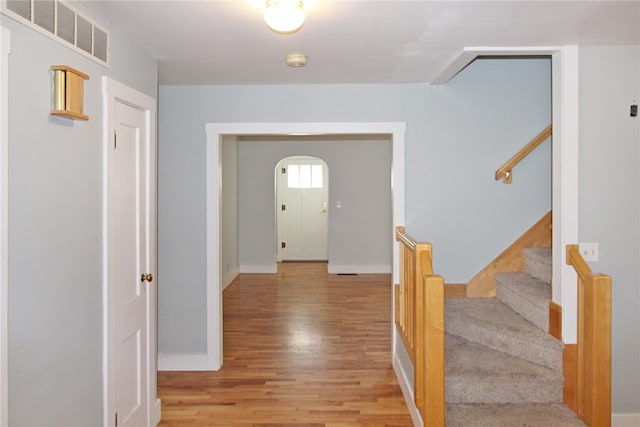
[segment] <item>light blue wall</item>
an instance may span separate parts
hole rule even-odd
[[[550,145],[548,141],[515,171],[514,184],[508,186],[495,182],[493,176],[497,168],[550,122],[550,61],[543,59],[477,61],[446,85],[432,87],[421,84],[390,85],[224,86],[160,86],[159,125],[159,265],[162,280],[159,284],[159,352],[164,353],[206,353],[205,331],[206,311],[205,303],[206,237],[205,124],[211,122],[406,122],[406,224],[408,232],[417,239],[434,242],[435,270],[449,282],[465,282],[550,209]]]
[[[612,335],[612,393],[614,413],[640,413],[640,223],[640,117],[630,117],[629,110],[631,104],[640,102],[640,46],[620,47],[584,47],[580,49],[580,82],[579,205],[579,239],[584,242],[599,242],[600,260],[590,264],[593,271],[611,275],[613,292]]]
[[[495,171],[506,161],[551,122],[551,78],[550,59],[516,60],[477,60],[444,86],[429,87],[424,99],[424,121],[428,124],[418,140],[407,140],[406,166],[407,231],[419,239],[432,242],[434,249],[434,269],[449,283],[465,283],[551,209],[551,142],[547,140],[513,170],[513,184],[506,185],[494,180]]]
[[[151,57],[114,32],[111,33],[112,62],[110,70],[34,31],[3,16],[1,23],[11,31],[11,53],[9,60],[9,277],[8,317],[9,423],[13,426],[97,426],[103,423],[103,349],[101,240],[102,236],[102,109],[101,76],[108,75],[153,97],[157,95],[157,64]],[[89,122],[50,117],[52,80],[49,69],[53,64],[66,64],[90,75],[84,86],[84,112],[91,117]]]
[[[205,283],[206,257],[206,235],[205,124],[209,122],[382,121],[403,121],[411,117],[416,124],[421,121],[423,85],[396,86],[392,85],[337,85],[333,86],[254,86],[160,87],[159,118],[159,263],[159,338],[159,353],[187,353],[202,354],[206,352],[205,330],[206,314]]]
[[[221,219],[222,240],[221,257],[221,276],[225,284],[230,284],[230,281],[239,273],[238,230],[238,137],[229,135],[230,136],[223,136],[222,150],[222,187],[221,196],[222,204],[221,208],[222,212]]]

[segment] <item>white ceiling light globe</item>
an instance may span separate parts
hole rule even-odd
[[[303,0],[267,0],[264,15],[265,22],[272,30],[281,33],[291,33],[296,31],[303,25],[305,18],[305,14],[303,8]]]

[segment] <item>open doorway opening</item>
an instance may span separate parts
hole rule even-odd
[[[287,261],[327,261],[328,235],[328,195],[329,191],[328,174],[328,166],[323,160],[316,157],[304,156],[295,156],[282,159],[278,164],[275,171],[276,189],[276,262]]]
[[[391,143],[391,208],[392,227],[388,232],[391,237],[393,233],[393,227],[404,224],[405,219],[404,210],[405,201],[404,192],[404,152],[406,124],[401,122],[348,122],[326,123],[322,122],[304,123],[210,123],[206,124],[207,146],[207,195],[206,199],[207,243],[206,249],[207,265],[207,288],[206,292],[207,310],[207,351],[205,359],[198,358],[196,362],[199,370],[219,370],[222,365],[222,279],[221,274],[222,220],[222,142],[224,137],[228,135],[248,136],[309,135],[388,135]],[[392,242],[392,281],[397,282],[399,275],[399,265],[397,243]]]

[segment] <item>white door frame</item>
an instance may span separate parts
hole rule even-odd
[[[479,56],[524,56],[539,55],[552,56],[552,121],[553,127],[552,160],[552,204],[553,216],[552,239],[552,300],[562,307],[562,341],[566,344],[577,343],[577,294],[576,275],[572,268],[566,264],[566,245],[579,243],[578,221],[579,217],[578,202],[579,178],[578,174],[579,130],[579,46],[556,46],[554,47],[468,47],[433,81],[437,84],[445,83]]]
[[[207,346],[206,370],[219,370],[222,366],[223,349],[222,344],[222,282],[220,265],[221,241],[221,215],[222,161],[221,151],[223,135],[303,135],[307,134],[324,135],[340,134],[344,135],[367,134],[376,134],[391,135],[392,147],[392,180],[391,184],[393,209],[392,218],[393,226],[404,225],[405,217],[405,170],[405,156],[404,152],[406,123],[400,122],[320,123],[316,122],[304,123],[288,122],[290,123],[206,123],[206,209],[207,235],[206,257],[207,261],[206,284],[207,318],[206,332]],[[393,279],[396,284],[399,277],[399,265],[397,244],[393,238]]]
[[[108,285],[110,243],[108,239],[108,231],[112,226],[108,213],[107,195],[108,191],[108,173],[111,163],[108,147],[112,144],[115,127],[115,102],[121,102],[145,112],[146,118],[147,136],[150,148],[148,169],[151,177],[150,195],[149,232],[148,240],[152,255],[150,262],[151,270],[155,276],[157,263],[156,238],[156,168],[157,164],[156,151],[157,147],[156,132],[156,100],[146,95],[107,77],[102,77],[103,105],[103,192],[103,275],[102,279],[103,285],[103,390],[104,426],[113,426],[115,409],[115,376],[113,370],[113,354],[109,344],[116,341],[114,333],[112,307],[109,303],[113,300],[112,292],[113,287]],[[156,314],[157,308],[157,280],[147,285],[148,324],[147,343],[148,354],[147,417],[150,426],[155,426],[159,423],[161,415],[160,401],[157,397],[157,318]]]
[[[8,352],[8,331],[7,327],[8,295],[8,57],[10,53],[10,30],[0,26],[0,162],[0,426],[8,425],[8,366],[7,362]]]

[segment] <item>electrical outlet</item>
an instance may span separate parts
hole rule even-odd
[[[579,250],[581,255],[585,261],[599,261],[599,243],[595,242],[591,242],[587,243],[579,243]]]

